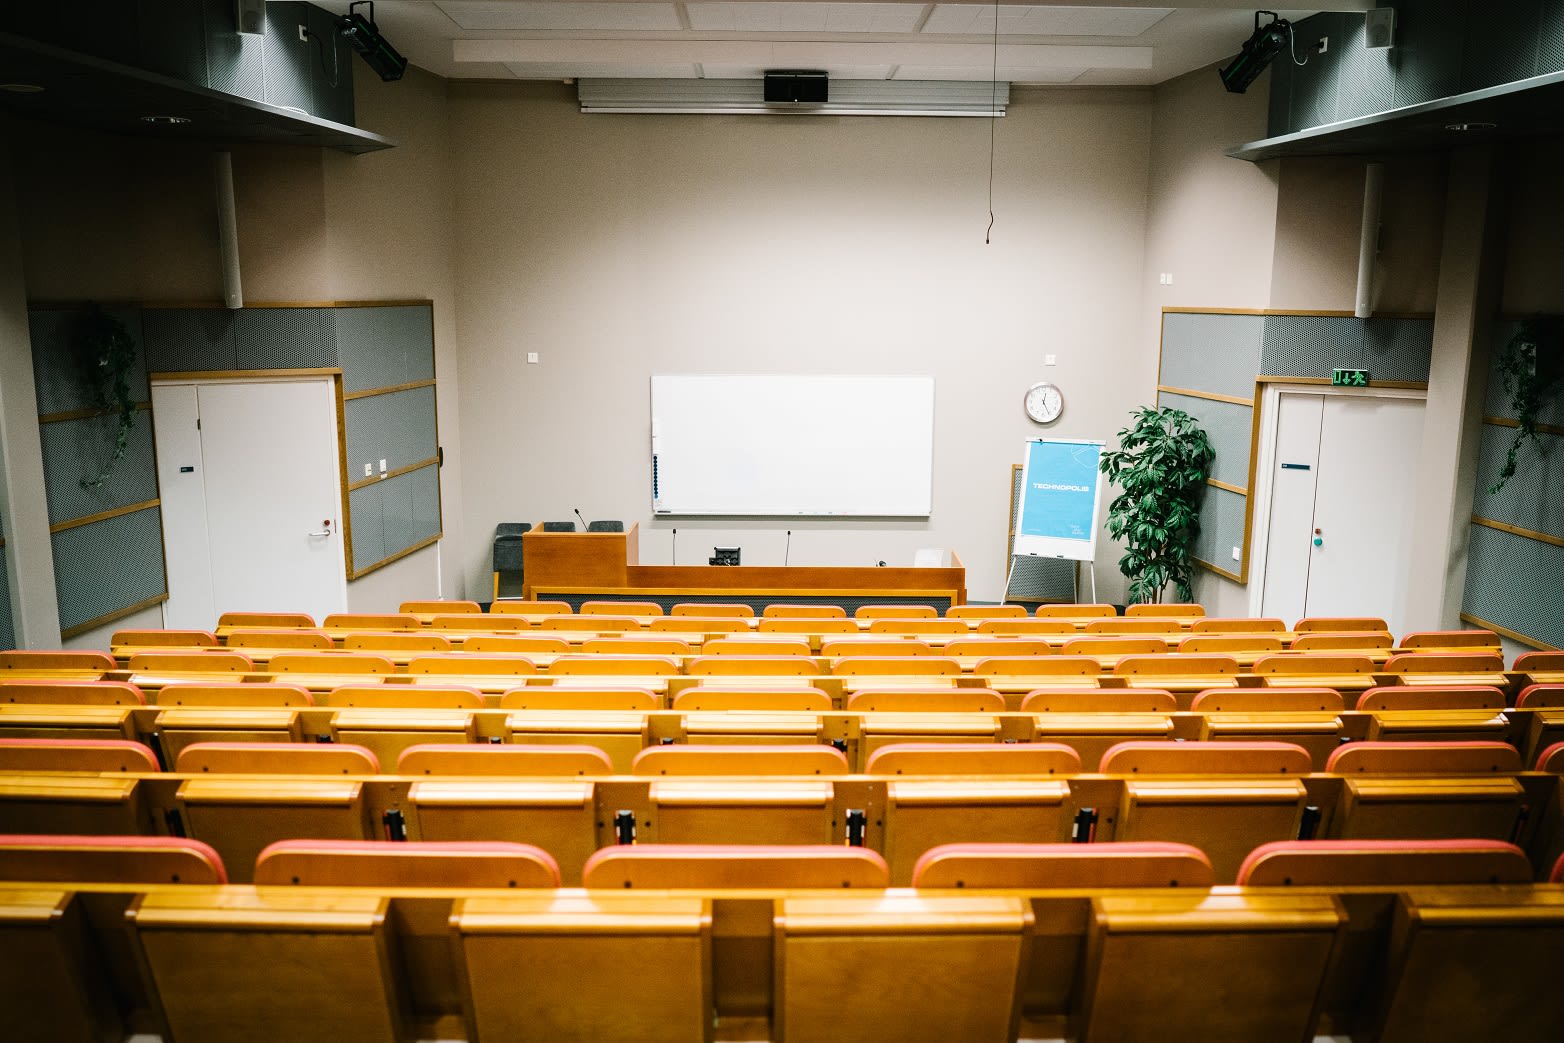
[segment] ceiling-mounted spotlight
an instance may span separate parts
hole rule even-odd
[[[1257,11],[1255,15],[1255,30],[1230,64],[1218,72],[1226,91],[1242,94],[1282,50],[1290,45],[1292,38],[1292,25],[1272,11]],[[1270,15],[1271,21],[1262,26],[1260,20],[1262,15]]]
[[[395,81],[401,78],[407,66],[407,60],[388,43],[380,33],[374,19],[374,0],[356,0],[350,4],[349,13],[336,21],[338,34],[346,40],[364,59],[383,81]],[[368,20],[356,13],[354,9],[367,3],[370,11]]]

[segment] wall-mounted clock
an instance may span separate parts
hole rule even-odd
[[[1024,407],[1029,418],[1040,424],[1052,423],[1061,415],[1063,406],[1062,394],[1057,386],[1049,382],[1037,382],[1027,390],[1024,397]]]

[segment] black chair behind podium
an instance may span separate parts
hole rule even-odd
[[[542,531],[547,532],[576,532],[576,525],[574,521],[545,521],[542,526]]]
[[[625,532],[625,523],[621,520],[594,520],[588,523],[587,532],[621,533]]]
[[[532,528],[531,522],[502,522],[497,525],[492,547],[493,597],[496,601],[503,597],[518,598],[524,595],[523,550],[522,536]]]

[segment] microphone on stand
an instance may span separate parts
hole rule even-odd
[[[676,565],[677,529],[676,527],[672,529],[671,565],[672,564]]]
[[[584,531],[587,531],[589,528],[588,524],[578,508],[571,508],[577,517],[581,522]]]
[[[787,532],[787,539],[784,556],[784,566],[786,567],[788,563],[788,559],[790,552],[791,531],[790,528]]]

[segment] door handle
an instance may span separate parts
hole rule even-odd
[[[311,537],[329,537],[332,533],[332,524],[330,519],[325,519],[322,524],[324,528],[320,531],[310,531],[307,535]]]

